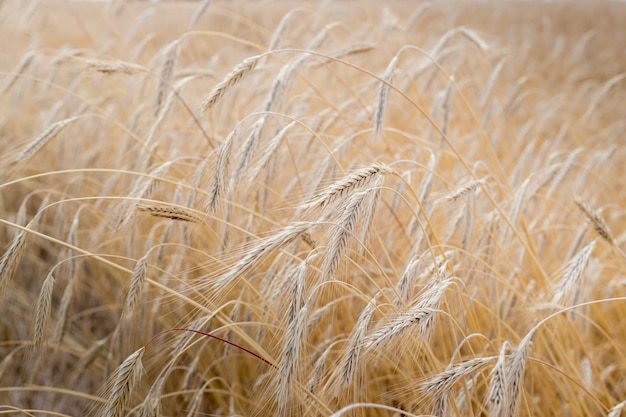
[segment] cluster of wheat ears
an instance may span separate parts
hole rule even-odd
[[[626,11],[617,4],[452,4],[401,2],[189,2],[117,2],[109,4],[46,2],[0,2],[0,32],[6,43],[0,64],[0,415],[205,416],[620,416],[626,405],[626,147],[626,56]]]

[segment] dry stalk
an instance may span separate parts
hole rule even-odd
[[[239,64],[218,84],[214,88],[205,99],[201,102],[199,112],[203,113],[209,110],[223,97],[225,93],[239,82],[249,73],[254,69],[261,55],[255,55],[247,58]]]

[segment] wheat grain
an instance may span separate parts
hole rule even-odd
[[[33,343],[35,348],[39,348],[42,344],[44,336],[44,333],[51,306],[52,296],[55,281],[53,276],[50,272],[42,284],[42,286],[35,309],[34,330]]]
[[[107,417],[121,417],[125,415],[124,410],[130,395],[137,381],[141,378],[142,370],[142,358],[145,351],[145,347],[141,347],[127,358],[115,371],[112,378],[112,388],[104,410],[103,415]]]
[[[239,64],[218,84],[214,88],[205,99],[201,101],[199,112],[203,113],[209,110],[223,97],[225,93],[239,82],[249,73],[254,69],[261,55],[255,55],[247,58]]]

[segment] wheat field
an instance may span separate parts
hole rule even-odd
[[[567,3],[358,1],[51,2],[0,2],[0,144],[0,415],[50,416],[620,416],[626,405],[626,65],[626,5],[606,2]]]

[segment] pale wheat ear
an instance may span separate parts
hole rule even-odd
[[[393,75],[398,59],[398,55],[396,55],[389,63],[382,77],[384,81],[379,91],[378,102],[375,115],[374,116],[374,130],[373,137],[374,141],[380,140],[386,105],[390,88],[389,86],[393,80]]]
[[[143,369],[142,362],[142,358],[145,351],[145,345],[133,353],[118,367],[112,376],[112,384],[108,399],[101,415],[108,417],[121,417],[126,415],[125,410],[129,398],[132,392],[134,387],[141,377]]]
[[[174,75],[174,70],[179,50],[179,41],[177,40],[168,45],[163,49],[161,61],[157,76],[158,78],[153,107],[153,116],[157,117],[161,113],[167,92],[171,85]]]
[[[34,139],[18,156],[16,160],[17,163],[21,163],[32,157],[48,143],[58,136],[69,124],[80,118],[80,115],[62,120],[53,124],[41,134]]]
[[[261,55],[255,55],[247,58],[239,64],[218,84],[214,88],[205,99],[201,102],[199,110],[201,114],[209,110],[223,97],[226,92],[238,83],[248,74],[254,69]]]
[[[35,348],[41,347],[44,337],[44,333],[50,310],[55,280],[52,274],[50,273],[43,282],[35,309],[35,313],[33,337],[33,343]]]
[[[613,246],[615,246],[615,240],[608,226],[598,211],[597,211],[586,201],[579,197],[575,197],[574,200],[576,204],[579,208],[586,216],[598,234],[609,243]]]

